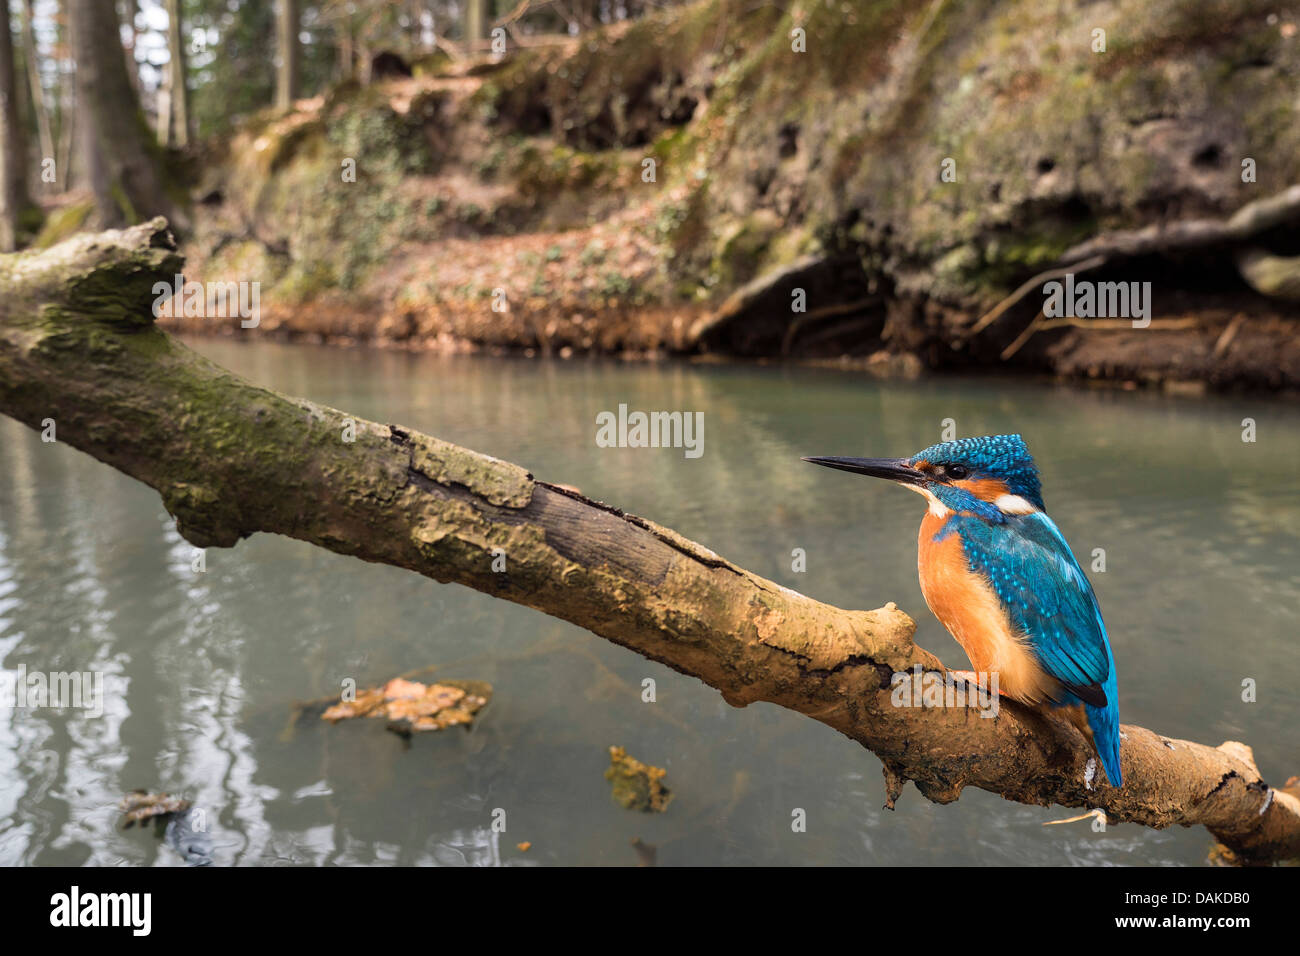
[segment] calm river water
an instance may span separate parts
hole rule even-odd
[[[877,758],[824,726],[769,704],[732,710],[714,690],[570,625],[472,591],[265,534],[208,555],[200,574],[155,493],[81,453],[0,418],[0,662],[8,673],[96,670],[104,674],[103,715],[77,710],[0,708],[0,864],[635,864],[634,838],[656,846],[659,864],[1204,864],[1211,841],[1203,830],[1042,825],[1078,811],[1020,806],[971,789],[954,806],[931,806],[911,786],[889,813]],[[662,522],[775,581],[840,606],[869,608],[893,600],[919,620],[918,641],[954,666],[967,666],[960,649],[923,606],[914,561],[922,501],[900,489],[801,463],[800,455],[906,455],[936,440],[949,417],[960,435],[1021,431],[1042,469],[1047,505],[1086,568],[1104,548],[1106,571],[1092,574],[1118,658],[1122,718],[1179,738],[1247,741],[1271,783],[1300,772],[1300,409],[1264,398],[1183,398],[980,379],[882,383],[858,374],[811,370],[457,358],[200,340],[193,347],[255,381],[384,422],[401,423],[524,465],[536,474]],[[289,723],[293,701],[339,693],[340,674],[369,683],[432,664],[440,676],[489,680],[497,695],[472,729],[425,735],[406,745],[376,721]],[[597,448],[596,415],[623,403],[634,409],[704,411],[704,455],[691,460],[679,450]],[[603,776],[612,743],[666,770],[675,797],[667,814],[645,815],[616,807]],[[171,791],[194,801],[199,832],[122,829],[116,803],[132,788]],[[1242,442],[1242,419],[1255,420],[1258,441]],[[792,572],[792,549],[806,550],[807,571]],[[657,682],[656,702],[641,702],[645,677]],[[807,832],[792,832],[794,809],[806,811]],[[1243,680],[1256,681],[1257,701],[1243,702]]]

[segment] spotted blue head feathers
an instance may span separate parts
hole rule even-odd
[[[923,463],[933,466],[938,476],[956,480],[992,479],[1003,482],[1012,495],[1022,498],[1039,510],[1045,510],[1038,470],[1022,437],[1018,434],[959,439],[932,445],[912,456],[907,463],[914,468]]]

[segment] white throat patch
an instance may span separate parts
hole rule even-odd
[[[903,486],[923,496],[927,499],[929,513],[939,518],[945,517],[951,513],[949,508],[945,505],[931,492],[927,489],[923,487],[915,485],[905,485]]]
[[[995,499],[994,504],[1005,514],[1031,514],[1039,510],[1024,498],[1018,495],[1004,494]]]

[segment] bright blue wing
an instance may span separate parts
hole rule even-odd
[[[1113,666],[1105,630],[1094,592],[1057,527],[1045,513],[1037,512],[995,524],[977,520],[962,520],[957,527],[970,567],[986,577],[1007,609],[1013,623],[1028,637],[1032,650],[1044,669],[1081,701],[1104,708],[1108,703],[1106,688]]]
[[[1122,786],[1117,679],[1111,651],[1096,596],[1055,523],[1042,512],[1009,517],[1001,524],[973,518],[956,518],[949,525],[958,532],[970,567],[986,577],[1008,611],[1013,624],[1026,634],[1033,652],[1046,671],[1062,683],[1070,698],[1057,703],[1083,702],[1101,763],[1112,786]]]

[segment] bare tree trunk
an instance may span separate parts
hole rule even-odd
[[[187,147],[191,139],[189,101],[187,84],[183,21],[180,0],[165,0],[169,19],[168,34],[169,58],[167,73],[167,87],[169,94],[169,108],[167,112],[167,135],[164,144]]]
[[[299,4],[299,0],[279,0],[279,9],[277,17],[277,28],[279,59],[277,75],[276,103],[277,109],[288,110],[299,96],[300,86]]]
[[[362,85],[369,85],[372,79],[373,57],[370,46],[366,39],[362,38],[357,43],[359,70],[359,79]]]
[[[68,8],[69,0],[58,0],[59,17],[57,34],[56,55],[58,62],[56,67],[57,81],[52,119],[57,120],[55,139],[56,145],[55,164],[56,176],[64,190],[68,189],[78,177],[91,178],[91,170],[78,170],[74,147],[79,141],[78,126],[82,121],[77,92],[75,70],[63,69],[62,62],[73,57],[71,12]]]
[[[0,24],[0,252],[9,252],[17,247],[20,217],[31,204],[27,182],[27,151],[26,132],[21,123],[18,108],[18,89],[14,49],[7,2],[1,11],[4,15]]]
[[[355,74],[353,35],[350,19],[345,16],[340,16],[335,27],[338,56],[339,80],[347,80]]]
[[[156,116],[156,135],[160,144],[164,146],[170,146],[173,114],[169,84],[171,78],[169,72],[164,72],[158,89],[155,94]]]
[[[76,65],[76,83],[82,155],[87,166],[101,222],[110,225],[133,223],[160,213],[173,215],[173,205],[165,191],[156,155],[150,148],[148,131],[126,73],[117,38],[119,26],[115,6],[102,0],[70,0],[69,6],[72,41]]]
[[[59,438],[157,489],[182,535],[197,547],[230,547],[257,531],[285,534],[342,553],[462,584],[567,620],[716,687],[735,707],[766,700],[805,714],[861,743],[882,758],[890,806],[908,779],[930,800],[948,804],[970,785],[1025,803],[1100,808],[1111,823],[1132,822],[1154,827],[1203,825],[1243,861],[1262,862],[1300,857],[1300,787],[1272,788],[1262,780],[1249,746],[1231,741],[1214,747],[1168,738],[1131,724],[1122,727],[1123,788],[1087,776],[1092,747],[1068,721],[1003,699],[997,720],[982,720],[964,706],[896,706],[892,678],[917,670],[942,676],[942,664],[912,641],[915,624],[892,603],[873,611],[841,610],[765,580],[670,530],[534,477],[522,468],[395,425],[378,424],[248,383],[177,343],[153,324],[154,282],[170,282],[184,264],[162,219],[127,230],[74,238],[46,252],[0,256],[0,411],[36,428],[53,417]],[[494,571],[494,557],[507,554],[509,573]]]
[[[20,7],[22,22],[22,39],[25,52],[25,62],[28,82],[36,119],[42,161],[56,159],[55,145],[50,123],[50,115],[46,103],[44,89],[40,74],[39,59],[32,22],[32,0],[22,0]],[[63,175],[63,170],[56,165],[55,170],[56,175]]]
[[[128,78],[138,98],[141,94],[141,88],[138,64],[135,54],[140,34],[135,25],[135,17],[138,10],[138,0],[122,0],[121,7],[121,14],[123,21],[129,28],[130,42],[124,45],[125,58]]]
[[[80,114],[74,76],[61,77],[60,95],[62,102],[59,132],[56,147],[54,169],[57,184],[61,184],[62,191],[69,188],[75,176],[84,175],[76,169],[75,150],[79,135],[77,129]]]
[[[467,51],[472,52],[481,46],[481,42],[487,35],[487,27],[489,20],[487,11],[486,0],[461,0],[464,4],[464,43]]]

